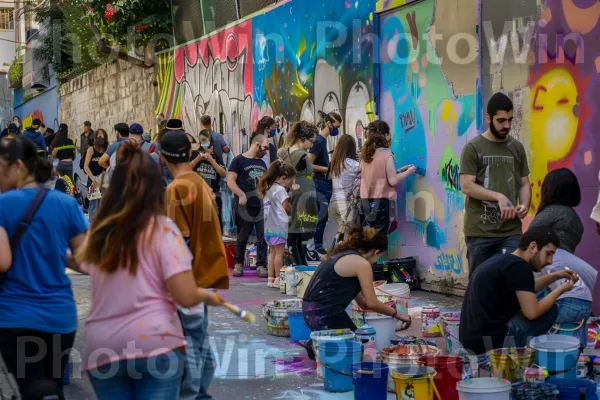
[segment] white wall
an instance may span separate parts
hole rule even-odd
[[[8,71],[9,66],[13,60],[15,56],[15,35],[14,30],[10,31],[4,30],[0,30],[0,71]]]

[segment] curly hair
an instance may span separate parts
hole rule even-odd
[[[367,127],[367,139],[365,144],[362,149],[361,156],[361,160],[367,163],[372,163],[375,153],[378,148],[389,148],[390,145],[389,140],[386,136],[390,134],[390,130],[389,125],[384,121],[378,120],[370,123]]]
[[[299,121],[294,124],[288,134],[288,145],[291,146],[297,142],[302,139],[307,140],[311,140],[317,136],[319,131],[319,130],[315,124],[305,121]]]
[[[375,228],[363,227],[358,226],[352,229],[347,236],[345,240],[328,253],[327,258],[329,258],[344,251],[350,250],[354,250],[360,253],[366,253],[372,250],[383,252],[387,251],[388,245],[388,240],[386,235],[377,231]]]

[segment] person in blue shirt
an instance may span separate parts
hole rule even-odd
[[[33,143],[38,153],[43,156],[47,156],[47,149],[45,139],[43,135],[39,131],[41,124],[41,120],[36,118],[32,121],[32,125],[23,131],[23,135]]]
[[[200,118],[201,130],[211,130],[211,137],[214,147],[214,154],[222,158],[224,157],[224,154],[229,154],[230,150],[223,134],[214,131],[212,127],[212,121],[210,116],[205,115]]]
[[[78,271],[78,266],[68,262],[68,251],[74,254],[83,242],[88,228],[88,223],[74,198],[55,190],[49,190],[27,229],[14,249],[10,246],[10,241],[43,183],[50,179],[52,172],[52,163],[39,155],[34,145],[24,137],[19,136],[12,140],[2,139],[0,145],[0,251],[0,353],[9,372],[15,376],[22,396],[28,398],[41,381],[54,381],[62,397],[62,378],[75,337],[78,322],[76,307],[70,280],[66,273],[67,265]]]
[[[333,112],[326,114],[319,110],[321,119],[319,126],[321,130],[314,145],[311,149],[308,157],[313,164],[313,179],[315,183],[317,194],[317,202],[319,213],[319,221],[317,225],[315,237],[314,241],[316,250],[323,255],[327,253],[323,248],[323,237],[328,218],[329,203],[332,196],[332,181],[329,175],[329,168],[330,160],[327,141],[329,137],[336,137],[339,133],[342,122],[342,118],[340,114]]]
[[[110,159],[113,154],[116,153],[122,142],[129,140],[130,131],[130,127],[125,123],[118,123],[113,127],[117,134],[117,141],[113,143],[108,147],[106,152],[102,155],[98,163],[102,167],[106,169],[109,167]]]

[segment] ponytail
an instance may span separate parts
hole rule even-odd
[[[317,125],[318,125],[319,129],[323,129],[326,125],[328,123],[332,123],[337,122],[341,124],[343,120],[340,114],[336,112],[325,113],[322,111],[318,111],[318,114],[320,118],[320,120]]]
[[[255,130],[254,135],[263,135],[265,132],[265,130],[275,124],[276,121],[273,118],[268,116],[264,116],[260,121],[259,119],[257,126]]]
[[[258,185],[258,190],[259,198],[264,198],[267,192],[272,186],[280,177],[284,177],[288,179],[296,176],[296,172],[294,168],[286,164],[280,160],[275,160],[269,167],[265,173],[261,178]]]
[[[387,251],[388,245],[388,240],[386,235],[378,232],[375,228],[364,227],[356,227],[350,231],[346,239],[328,254],[327,258],[344,251],[354,250],[360,253],[366,253],[372,250],[383,252]]]

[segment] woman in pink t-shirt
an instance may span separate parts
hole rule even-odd
[[[393,154],[389,148],[391,144],[391,134],[389,126],[386,122],[378,120],[371,123],[366,127],[367,139],[361,153],[361,182],[360,193],[362,208],[362,226],[369,226],[384,234],[388,234],[391,222],[395,216],[395,206],[397,194],[396,187],[408,177],[416,172],[417,167],[408,165],[396,170]]]
[[[91,277],[92,285],[92,307],[86,324],[84,369],[88,371],[91,383],[99,399],[138,399],[169,400],[178,398],[183,371],[183,350],[186,344],[175,304],[188,308],[203,302],[214,306],[221,302],[216,294],[197,288],[191,270],[192,256],[177,226],[164,215],[165,206],[159,170],[151,159],[134,142],[126,142],[119,148],[119,163],[114,172],[109,189],[103,199],[83,249],[76,256]]]

